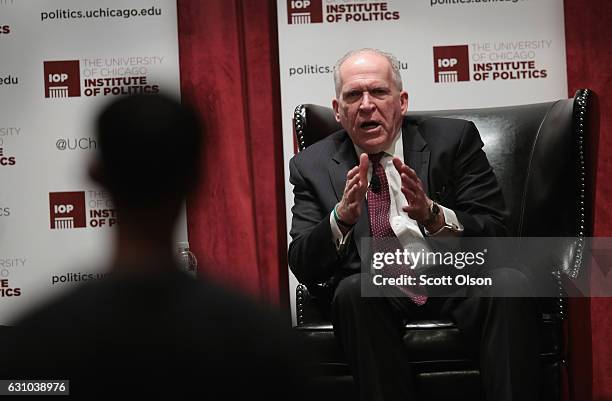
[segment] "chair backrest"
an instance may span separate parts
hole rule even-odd
[[[559,242],[551,253],[556,255],[558,267],[568,275],[576,278],[584,263],[582,238],[592,236],[598,129],[598,114],[596,98],[592,91],[585,89],[576,92],[575,98],[546,103],[506,107],[439,111],[409,112],[408,115],[416,119],[432,116],[466,119],[474,122],[480,132],[484,145],[484,150],[497,176],[510,212],[509,231],[512,237],[572,237],[577,240]],[[335,120],[331,108],[306,104],[296,107],[294,115],[294,127],[300,151],[342,127]]]

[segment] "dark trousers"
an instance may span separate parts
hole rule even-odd
[[[494,269],[490,274],[499,291],[493,295],[490,289],[473,289],[463,293],[463,297],[430,298],[424,306],[417,306],[409,298],[395,297],[366,298],[361,296],[361,280],[370,280],[367,275],[357,274],[344,278],[335,290],[332,305],[332,319],[335,334],[344,351],[359,389],[361,401],[397,401],[417,400],[412,372],[406,348],[403,342],[403,321],[448,316],[456,322],[466,341],[466,345],[479,359],[484,394],[487,401],[534,401],[538,399],[539,353],[539,324],[537,300],[531,297],[528,279],[516,269]]]

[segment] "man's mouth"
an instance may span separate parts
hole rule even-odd
[[[367,131],[375,129],[380,126],[380,123],[379,123],[375,121],[368,121],[361,123],[360,126],[361,129]]]

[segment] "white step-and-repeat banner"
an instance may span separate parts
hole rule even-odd
[[[292,121],[294,108],[303,102],[329,106],[334,95],[332,69],[337,59],[351,49],[373,47],[392,53],[399,59],[404,87],[409,93],[409,110],[433,110],[489,107],[544,102],[567,97],[563,0],[277,0],[284,153],[286,186],[287,223],[290,228],[293,199],[292,188],[288,182],[288,163],[294,152]],[[296,278],[290,275],[291,303],[295,305]]]
[[[153,94],[161,91],[179,96],[180,90],[176,0],[0,0],[0,219],[0,324],[10,324],[18,314],[37,303],[82,282],[101,277],[109,260],[112,234],[117,223],[113,205],[107,193],[87,178],[87,164],[96,149],[92,123],[100,107],[116,96],[141,93]],[[184,215],[177,231],[177,241],[187,241],[186,225]]]

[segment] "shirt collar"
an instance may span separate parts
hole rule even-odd
[[[387,156],[396,157],[403,161],[404,160],[403,143],[403,133],[401,127],[398,134],[394,139],[387,149],[384,150],[385,155],[383,158]],[[358,145],[354,144],[354,147],[358,157],[363,153],[366,153]]]

